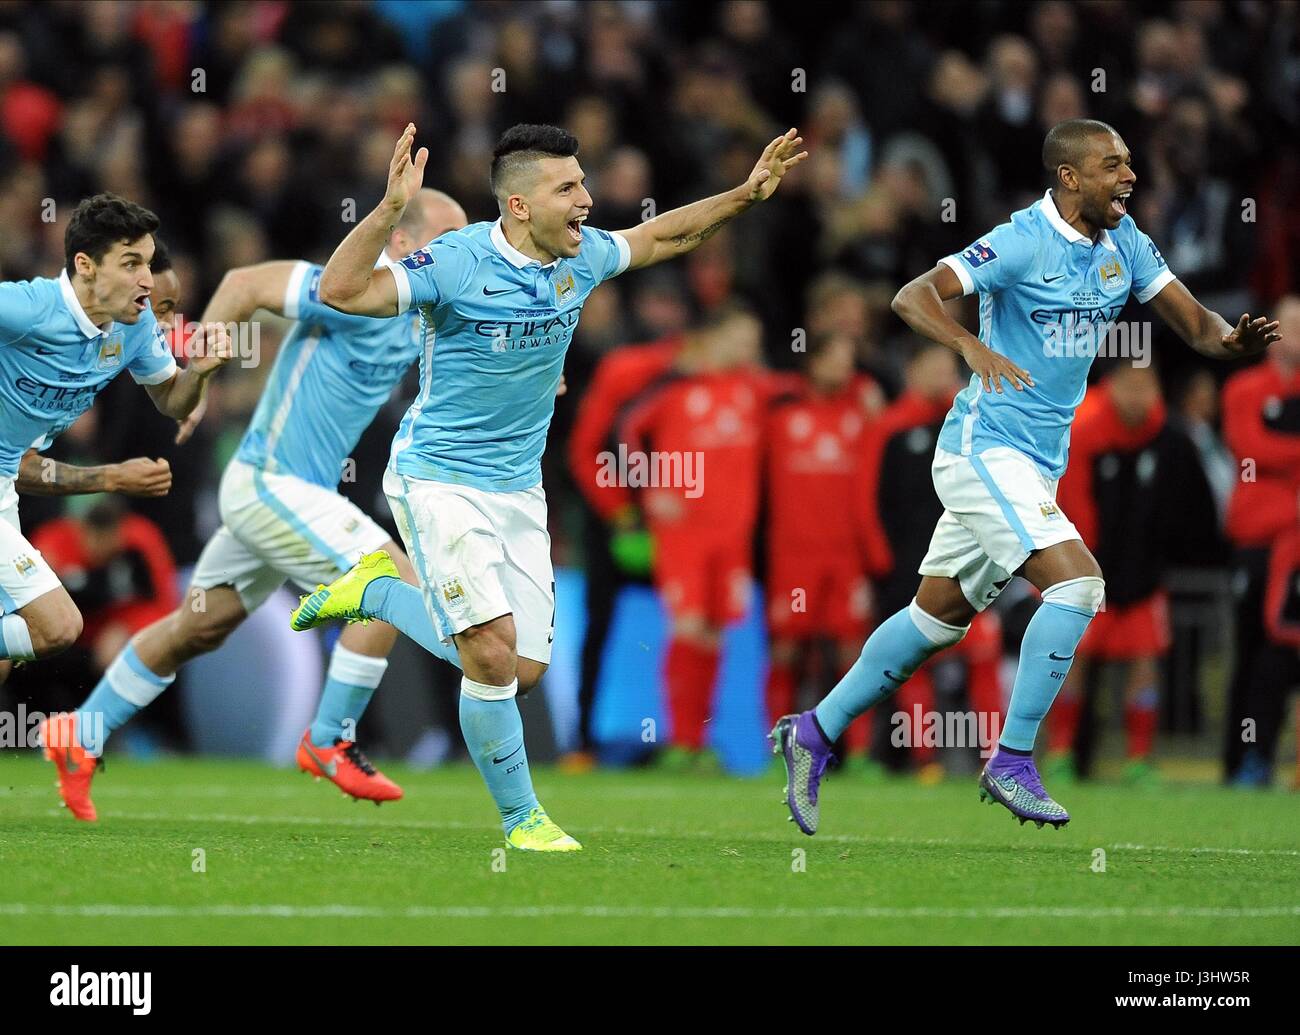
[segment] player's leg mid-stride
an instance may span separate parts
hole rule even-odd
[[[565,852],[581,850],[582,845],[552,821],[535,797],[524,751],[522,729],[514,697],[521,687],[530,688],[539,678],[544,665],[518,657],[519,675],[506,686],[463,677],[460,712],[461,726],[476,763],[500,811],[509,845],[524,851]],[[379,619],[393,625],[436,656],[464,669],[460,651],[466,640],[495,639],[499,630],[513,641],[513,618],[509,613],[456,634],[452,642],[443,639],[429,616],[421,590],[401,581],[389,555],[383,550],[364,555],[352,569],[333,582],[304,597],[291,615],[291,626],[300,632],[331,621],[364,622]]]
[[[1031,755],[1037,732],[1065,676],[1079,640],[1101,604],[1104,586],[1095,562],[1080,540],[1073,540],[1034,552],[1019,571],[1042,590],[1043,602],[1026,631],[1008,715],[996,751],[979,776],[980,800],[1003,805],[1020,821],[1059,827],[1069,822],[1069,813],[1045,791]],[[784,758],[787,780],[785,799],[793,820],[805,834],[814,834],[818,828],[820,781],[831,758],[831,746],[853,719],[891,696],[928,657],[962,640],[976,611],[957,577],[926,574],[912,604],[883,622],[866,642],[857,663],[814,710],[780,718],[771,734],[775,752]],[[997,588],[1005,582],[996,570],[986,570],[981,578]],[[979,598],[996,596],[995,588]]]

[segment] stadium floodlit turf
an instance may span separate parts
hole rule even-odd
[[[468,766],[417,773],[386,767],[405,786],[406,800],[381,807],[351,801],[298,773],[244,762],[113,758],[94,784],[99,823],[77,824],[57,803],[53,769],[33,752],[0,754],[0,942],[81,944],[562,943],[967,943],[1295,943],[1300,933],[1300,826],[1293,794],[1182,786],[1136,793],[1113,786],[1052,787],[1075,817],[1063,831],[1019,825],[1003,809],[980,804],[971,777],[929,787],[907,780],[870,786],[840,774],[825,784],[821,835],[807,839],[785,820],[779,775],[752,781],[633,770],[571,777],[539,767],[534,772],[542,800],[557,821],[586,844],[583,854],[548,856],[506,852],[486,791]],[[198,849],[207,872],[195,872]]]

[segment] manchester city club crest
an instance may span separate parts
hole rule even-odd
[[[563,303],[573,297],[575,292],[575,285],[572,273],[567,271],[555,279],[555,287],[557,303]]]
[[[1124,280],[1124,274],[1122,266],[1118,259],[1114,259],[1105,263],[1098,268],[1098,272],[1103,288],[1112,289],[1121,285]]]
[[[97,363],[98,369],[112,369],[120,366],[122,361],[123,336],[120,332],[105,336],[100,345]]]

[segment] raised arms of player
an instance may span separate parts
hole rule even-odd
[[[908,283],[897,293],[891,304],[892,310],[917,333],[958,353],[981,379],[986,391],[1002,392],[1003,378],[1018,391],[1034,385],[1032,375],[992,350],[948,313],[943,303],[961,297],[965,291],[955,272],[947,265],[940,263],[931,270]]]
[[[319,288],[321,301],[343,312],[376,317],[390,317],[398,314],[398,293],[393,274],[385,267],[375,268],[375,264],[409,202],[420,190],[428,157],[428,149],[421,147],[412,159],[411,151],[415,130],[414,124],[408,124],[396,146],[390,167],[386,193],[378,206],[356,225],[335,250],[325,266]]]
[[[29,495],[61,496],[105,492],[119,492],[130,496],[153,497],[166,495],[171,486],[172,477],[169,465],[165,459],[133,458],[120,463],[90,467],[62,463],[41,455],[33,448],[22,457],[15,485],[17,492]]]
[[[785,173],[805,159],[808,153],[797,151],[803,139],[792,128],[768,144],[747,180],[732,190],[664,213],[631,229],[618,231],[628,242],[630,249],[629,269],[644,267],[683,255],[691,251],[756,202],[765,200],[774,193]]]
[[[1235,326],[1230,325],[1219,315],[1203,307],[1179,280],[1172,280],[1150,300],[1159,315],[1190,347],[1205,356],[1218,359],[1238,359],[1259,353],[1281,338],[1278,322],[1260,316],[1252,320],[1249,314],[1243,314]]]

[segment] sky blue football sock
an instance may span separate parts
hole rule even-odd
[[[100,754],[109,735],[128,721],[139,711],[153,701],[175,678],[175,674],[159,675],[147,668],[136,652],[133,643],[129,643],[114,660],[78,711],[77,736],[81,746],[93,755]]]
[[[898,689],[927,658],[945,647],[957,642],[965,635],[966,629],[941,622],[926,613],[913,601],[908,607],[899,611],[878,626],[865,643],[859,658],[839,682],[815,709],[816,719],[826,737],[832,742],[839,738],[852,721],[882,700],[894,694]]]
[[[1022,641],[1019,664],[1006,717],[999,741],[1002,746],[1032,753],[1040,724],[1050,708],[1069,671],[1077,647],[1093,615],[1085,610],[1044,600],[1028,624]]]
[[[316,746],[329,747],[338,739],[355,742],[357,725],[380,682],[387,667],[387,659],[362,655],[336,644],[332,653],[331,660],[318,709],[310,728],[310,742]]]
[[[361,602],[362,611],[369,616],[388,622],[435,656],[447,661],[458,668],[462,668],[455,644],[451,641],[443,642],[428,614],[421,590],[391,576],[381,576],[371,581],[364,590]]]
[[[0,617],[0,659],[33,660],[35,655],[29,629],[24,618],[17,614],[7,614]]]
[[[459,712],[461,730],[470,754],[483,777],[501,816],[506,834],[527,817],[532,809],[539,806],[531,781],[524,742],[522,721],[514,695],[517,691],[517,680],[507,687],[485,685],[463,676]]]

